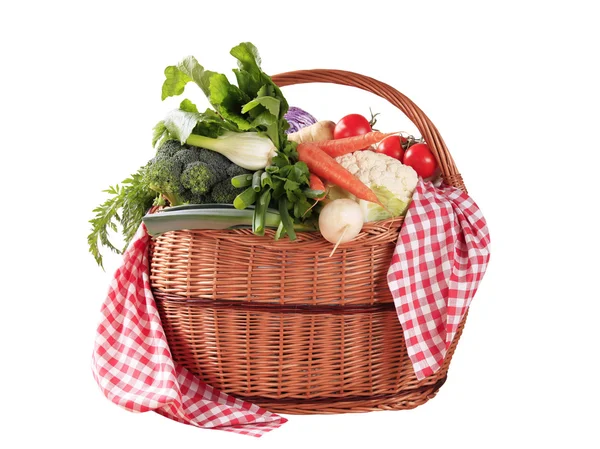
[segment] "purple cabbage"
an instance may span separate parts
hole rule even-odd
[[[313,124],[317,122],[316,118],[307,112],[297,107],[290,107],[284,117],[288,122],[290,126],[286,133],[287,134],[295,132],[305,127]]]

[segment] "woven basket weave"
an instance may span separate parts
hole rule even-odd
[[[341,245],[331,258],[331,245],[317,233],[300,232],[296,241],[274,241],[271,229],[264,237],[254,236],[250,230],[184,230],[167,232],[154,239],[151,251],[151,283],[173,358],[207,383],[225,392],[265,407],[272,412],[296,414],[356,412],[415,408],[434,396],[446,379],[447,370],[464,325],[463,321],[449,350],[443,367],[434,375],[422,381],[417,380],[407,354],[402,332],[387,283],[386,276],[402,219],[366,224],[356,240]],[[306,70],[275,75],[272,80],[280,86],[318,82],[354,86],[383,97],[401,110],[415,124],[436,157],[446,183],[465,189],[460,175],[437,129],[415,104],[389,85],[359,74],[334,70]]]

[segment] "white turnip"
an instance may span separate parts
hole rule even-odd
[[[331,254],[335,251],[338,245],[353,240],[360,232],[363,225],[363,218],[362,211],[358,203],[350,199],[336,199],[324,206],[319,216],[319,229],[324,238],[330,242],[335,244]]]

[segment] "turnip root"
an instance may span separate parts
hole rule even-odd
[[[350,199],[336,199],[324,206],[319,215],[319,229],[324,238],[335,245],[330,256],[334,253],[338,245],[353,240],[360,232],[363,225],[363,218],[362,211],[358,203]]]
[[[326,140],[333,140],[333,131],[335,127],[335,123],[331,121],[319,121],[319,122],[303,128],[287,136],[288,140],[290,140],[299,143],[316,142]]]

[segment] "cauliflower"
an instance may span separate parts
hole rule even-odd
[[[357,200],[362,209],[365,222],[380,220],[404,214],[409,204],[418,181],[418,177],[414,169],[387,155],[368,150],[364,150],[337,157],[336,161],[372,189],[388,210],[368,201]],[[334,188],[329,196],[340,197],[351,197],[356,200],[352,195],[339,188]]]

